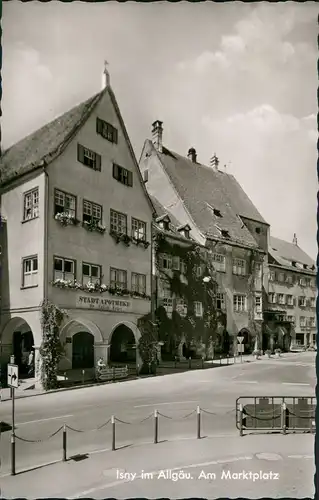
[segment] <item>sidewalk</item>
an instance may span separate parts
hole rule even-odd
[[[128,480],[119,479],[120,473],[136,473],[136,480],[140,477],[142,471],[155,473],[164,469],[186,469],[190,467],[204,467],[223,464],[239,463],[244,462],[240,466],[249,467],[245,461],[250,460],[249,464],[258,459],[257,453],[264,455],[264,460],[281,460],[282,463],[288,460],[290,464],[296,464],[296,458],[303,458],[306,472],[307,468],[306,457],[310,467],[313,462],[312,458],[314,437],[310,435],[259,435],[253,436],[240,437],[236,436],[228,437],[223,436],[198,440],[186,440],[178,442],[163,442],[155,445],[151,444],[124,448],[114,451],[106,450],[76,457],[65,462],[61,462],[24,472],[18,471],[16,476],[1,476],[1,493],[3,498],[33,498],[54,497],[75,498],[79,496],[94,498],[94,491],[120,486]],[[265,468],[265,464],[257,462],[259,468]],[[274,467],[275,462],[269,462]]]

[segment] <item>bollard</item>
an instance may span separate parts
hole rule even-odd
[[[149,369],[149,374],[151,374],[151,363],[148,363]]]
[[[114,383],[115,381],[115,367],[113,367],[112,370],[112,379]]]
[[[64,423],[63,429],[63,433],[62,437],[63,443],[63,460],[64,462],[67,461],[67,433],[66,426]]]
[[[137,364],[136,371],[137,378],[139,375],[139,370],[140,372],[139,367],[141,365]]]
[[[239,424],[240,436],[243,436],[243,407],[241,403],[239,406]]]
[[[116,447],[115,446],[115,418],[112,414],[111,420],[112,428],[112,451],[115,451]]]
[[[204,369],[204,357],[202,357],[202,369]]]
[[[15,455],[15,435],[14,428],[11,437],[11,475],[15,476],[14,475],[16,474],[16,470],[15,463],[16,462]]]
[[[227,366],[229,363],[229,355],[227,355]]]
[[[64,372],[64,381],[66,381],[66,372]]]
[[[177,364],[177,359],[175,355],[174,360],[174,367],[176,370]]]
[[[197,406],[197,439],[201,439],[201,419],[200,406]]]
[[[219,356],[220,366],[222,363],[222,356],[221,355]]]
[[[285,401],[282,405],[281,411],[281,415],[282,433],[285,434],[286,434],[286,405]]]
[[[189,357],[188,362],[188,368],[191,369],[191,357]]]
[[[82,370],[82,384],[84,384],[85,370]]]
[[[157,444],[158,442],[158,412],[155,408],[154,413],[154,443]]]
[[[310,431],[313,435],[315,432],[315,427],[316,423],[314,419],[313,421],[311,417],[310,422]]]

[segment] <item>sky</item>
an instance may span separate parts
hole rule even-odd
[[[158,119],[164,122],[163,142],[166,147],[186,156],[189,148],[195,147],[199,163],[208,164],[215,152],[220,160],[220,168],[234,175],[270,226],[272,235],[291,242],[296,232],[299,245],[313,258],[317,258],[317,170],[317,18],[319,9],[315,2],[251,3],[213,3],[161,2],[155,3],[113,2],[97,3],[69,2],[46,2],[4,2],[2,23],[3,79],[2,114],[2,150],[6,148],[100,90],[104,59],[108,61],[112,87],[116,96],[136,155],[139,160],[144,140],[151,137],[151,123]]]

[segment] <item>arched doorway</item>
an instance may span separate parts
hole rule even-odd
[[[74,334],[72,338],[72,369],[77,369],[94,368],[94,336],[90,333],[86,331],[81,331]]]
[[[34,376],[34,362],[29,367],[29,359],[30,353],[34,351],[34,338],[32,330],[27,321],[19,317],[11,318],[3,329],[1,336],[1,372],[10,360],[10,356],[14,355],[15,361],[19,368],[19,375],[23,377],[27,375]]]
[[[114,363],[114,362],[123,363],[135,362],[136,358],[136,343],[134,334],[132,330],[127,326],[123,324],[119,324],[114,331],[111,338],[110,349],[110,361]]]

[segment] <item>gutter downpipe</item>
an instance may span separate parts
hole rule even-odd
[[[45,166],[44,165],[43,171],[45,178],[45,195],[44,218],[44,237],[43,270],[43,298],[46,300],[48,297],[48,237],[49,233],[48,228],[49,201],[49,176]]]

